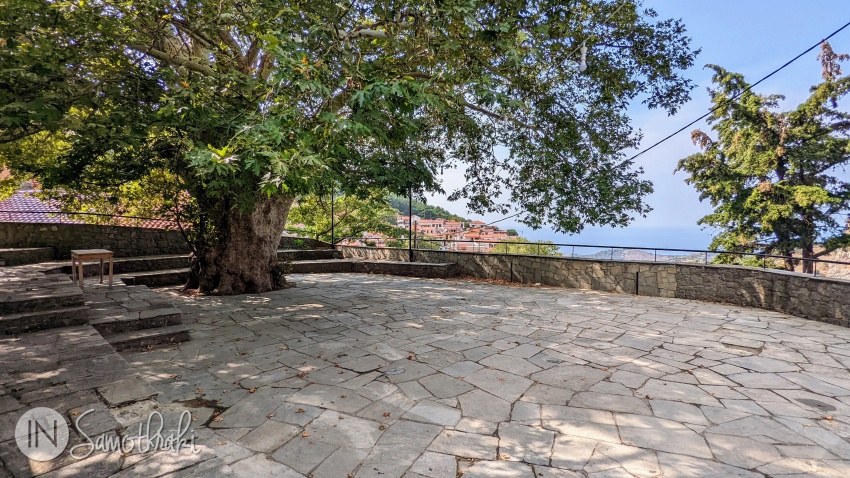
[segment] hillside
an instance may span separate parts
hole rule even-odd
[[[822,263],[817,265],[817,269],[818,275],[822,275],[827,277],[843,279],[850,279],[850,265],[838,264],[826,264]],[[819,258],[826,260],[846,262],[850,262],[850,249],[844,248],[835,251]]]
[[[470,222],[470,220],[452,213],[441,207],[428,205],[415,199],[412,204],[413,214],[421,218],[432,219],[441,218],[453,221]],[[404,198],[396,195],[389,195],[387,199],[391,207],[395,209],[402,215],[408,215],[409,209],[409,205],[408,198]]]
[[[613,250],[613,257],[610,249],[605,250],[592,254],[581,255],[577,254],[580,257],[607,260],[632,261],[647,261],[693,263],[705,262],[705,255],[702,253],[698,253],[683,255],[675,255],[658,253],[657,257],[653,251],[630,249],[620,249],[618,248]],[[708,260],[711,261],[717,254],[709,254]]]

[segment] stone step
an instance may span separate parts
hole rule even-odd
[[[86,324],[88,320],[88,308],[83,306],[65,308],[54,310],[41,310],[0,316],[0,335],[8,335],[25,333],[49,329],[80,325]]]
[[[354,267],[354,261],[349,259],[322,259],[318,260],[312,260],[294,261],[289,264],[289,273],[299,274],[318,273],[346,273],[355,272]]]
[[[43,248],[8,248],[0,249],[0,260],[4,265],[13,266],[18,265],[33,264],[52,261],[55,256],[55,252],[53,248],[49,247]]]
[[[189,328],[183,324],[150,329],[146,329],[121,333],[105,337],[108,342],[113,346],[116,351],[121,351],[131,349],[145,349],[151,346],[162,345],[185,342],[190,340]]]
[[[332,249],[308,249],[304,250],[282,249],[278,251],[278,259],[281,261],[286,261],[290,262],[294,261],[311,260],[342,259],[342,252]]]
[[[83,306],[85,302],[82,291],[65,277],[60,277],[61,281],[56,281],[48,279],[38,279],[18,281],[9,281],[0,283],[0,315],[7,315],[41,311],[46,311]]]
[[[428,263],[397,261],[380,261],[364,260],[354,262],[354,271],[360,273],[381,274],[430,278],[445,278],[457,276],[459,272],[457,263]]]
[[[187,282],[189,277],[189,272],[188,268],[181,268],[177,269],[159,270],[148,272],[134,273],[123,275],[119,278],[124,284],[131,285],[143,285],[149,287],[162,287],[183,284]]]
[[[458,275],[458,266],[454,263],[425,263],[397,261],[378,261],[351,259],[342,259],[340,260],[329,260],[295,261],[291,263],[291,273],[344,273],[348,272],[378,274],[434,278],[446,278]]]
[[[122,314],[94,319],[87,322],[105,337],[148,329],[160,328],[182,324],[182,315],[179,309],[171,307],[134,311],[128,311]]]
[[[446,278],[458,275],[458,268],[456,263],[424,263],[396,261],[372,261],[353,259],[320,259],[318,260],[300,260],[289,262],[289,273],[298,274],[321,273],[365,273],[434,278]],[[172,269],[166,270],[125,275],[119,279],[129,285],[145,285],[149,287],[159,287],[183,284],[188,280],[189,273],[187,269]]]
[[[183,268],[188,267],[189,261],[189,255],[170,255],[144,256],[124,258],[115,258],[113,261],[113,273],[117,275],[138,272],[145,272],[162,270]],[[100,264],[95,262],[85,263],[83,267],[83,273],[84,277],[98,276],[100,273]],[[44,271],[49,274],[71,274],[71,266],[69,262],[65,264],[59,264],[54,268]],[[108,274],[108,264],[104,263],[104,274]]]

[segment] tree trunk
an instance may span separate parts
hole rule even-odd
[[[234,210],[224,213],[214,242],[198,248],[199,256],[194,259],[187,288],[196,288],[201,292],[219,295],[228,295],[265,292],[279,289],[285,286],[284,269],[278,260],[277,252],[290,208],[295,197],[262,197],[258,199],[252,211],[245,213]]]
[[[784,261],[784,266],[785,270],[793,272],[794,270],[795,272],[795,261],[793,257],[793,254],[788,253],[785,258]]]
[[[813,244],[804,244],[801,250],[801,255],[803,259],[814,259],[814,248]],[[806,274],[812,274],[814,269],[814,263],[809,260],[802,260],[802,272]]]

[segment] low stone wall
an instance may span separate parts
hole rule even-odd
[[[7,223],[3,221],[0,225],[0,248],[53,247],[55,259],[69,259],[71,249],[94,249],[101,248],[113,251],[116,257],[125,257],[167,254],[180,254],[187,253],[189,249],[180,231],[132,227],[80,224]]]
[[[333,248],[332,244],[312,238],[306,238],[290,236],[282,236],[279,248],[282,249],[329,249]]]
[[[373,260],[329,259],[324,260],[297,261],[290,264],[289,273],[296,274],[323,273],[356,273],[379,274],[431,278],[448,278],[458,275],[457,265],[453,263],[433,263],[398,261]]]
[[[536,283],[560,287],[599,290],[622,293],[712,301],[772,310],[810,319],[846,326],[850,325],[850,281],[809,276],[781,271],[735,266],[614,261],[555,257],[414,250],[414,262],[457,263],[461,274],[475,277],[527,283]],[[408,249],[378,248],[339,246],[344,257],[374,260],[408,261]]]
[[[9,266],[32,264],[50,261],[54,259],[54,249],[49,248],[31,248],[9,249],[0,249],[0,260],[4,265]]]
[[[55,259],[69,259],[71,249],[96,249],[101,248],[113,251],[116,257],[129,257],[171,254],[187,254],[190,250],[180,231],[132,227],[85,224],[55,224],[0,222],[0,248],[30,248],[53,247]],[[280,249],[325,249],[333,247],[328,243],[309,238],[302,238],[286,236],[281,238]]]

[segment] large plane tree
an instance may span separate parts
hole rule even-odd
[[[636,145],[640,135],[631,128],[625,109],[635,102],[672,112],[687,99],[692,86],[680,73],[693,63],[695,53],[680,21],[661,18],[635,1],[460,0],[296,1],[180,0],[6,0],[0,10],[0,135],[8,168],[36,178],[44,188],[77,200],[106,195],[133,182],[166,177],[190,198],[180,211],[190,217],[194,251],[192,287],[219,294],[268,291],[283,286],[284,278],[275,251],[291,205],[299,195],[332,189],[366,197],[370,191],[440,191],[438,176],[445,167],[460,166],[466,181],[452,196],[466,201],[472,211],[505,211],[510,205],[524,212],[520,220],[533,227],[548,225],[559,231],[577,231],[587,224],[624,224],[649,210],[643,199],[652,189],[621,151]],[[47,141],[64,146],[47,158],[31,154],[27,145]],[[493,152],[498,144],[510,149],[506,157]]]

